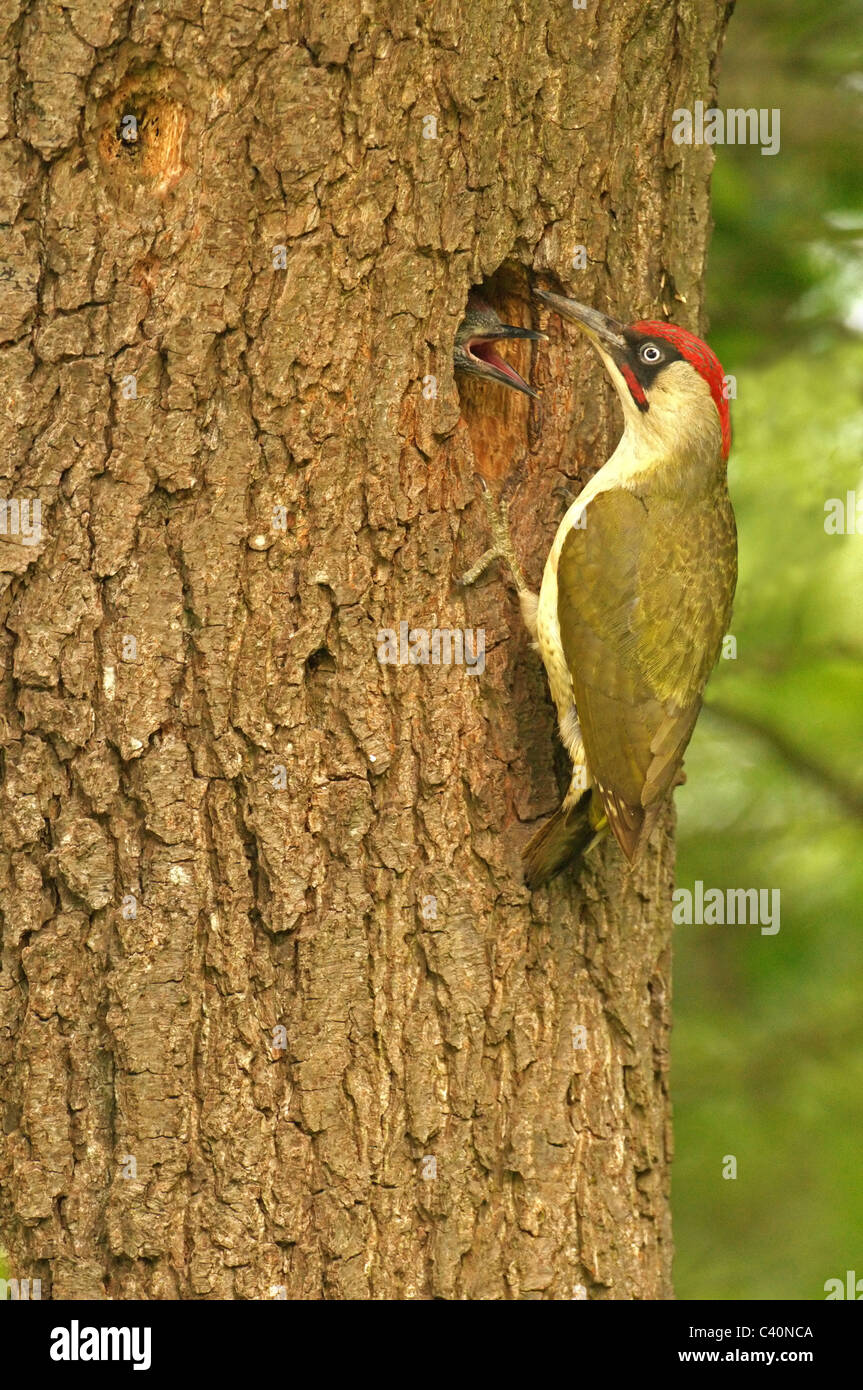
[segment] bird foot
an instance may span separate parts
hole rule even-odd
[[[520,595],[527,586],[513,547],[508,524],[508,503],[502,499],[498,508],[495,503],[490,490],[484,480],[479,478],[483,489],[483,499],[493,540],[493,544],[461,578],[459,582],[462,587],[467,587],[473,584],[496,559],[502,559],[510,569]]]

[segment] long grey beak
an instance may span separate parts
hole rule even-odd
[[[571,319],[578,323],[597,344],[611,350],[626,351],[628,346],[623,335],[623,325],[590,307],[563,296],[534,289],[534,296],[555,310],[563,317]]]

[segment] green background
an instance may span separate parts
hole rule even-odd
[[[767,0],[737,7],[730,26],[719,79],[718,106],[781,109],[781,149],[764,157],[757,146],[717,147],[713,184],[714,235],[706,285],[711,344],[737,382],[729,479],[739,527],[740,576],[732,626],[738,657],[719,662],[687,760],[688,783],[679,789],[678,886],[780,889],[781,925],[778,935],[761,935],[758,926],[676,926],[672,1084],[675,1112],[674,1208],[678,1299],[825,1299],[825,1280],[863,1273],[863,774],[861,763],[863,711],[863,220],[860,191],[863,5],[857,0]],[[826,534],[825,503],[853,491],[860,498],[860,534]],[[737,1158],[737,1179],[722,1178],[726,1155]]]

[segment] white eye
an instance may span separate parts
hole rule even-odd
[[[643,362],[652,364],[657,362],[662,359],[662,354],[659,348],[653,343],[646,343],[640,350],[640,356]]]

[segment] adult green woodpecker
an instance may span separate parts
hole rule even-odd
[[[495,544],[463,579],[471,583],[495,557],[506,559],[516,579],[522,614],[545,665],[562,740],[572,762],[572,778],[561,807],[530,840],[524,852],[525,882],[535,890],[596,842],[610,828],[630,865],[637,860],[675,782],[729,623],[737,573],[736,529],[726,481],[731,428],[722,367],[710,348],[691,333],[667,322],[639,321],[627,327],[589,307],[556,294],[537,292],[537,298],[581,327],[610,375],[623,409],[624,430],[618,446],[565,513],[546,562],[539,596],[526,587],[509,539],[505,507],[499,513],[485,492]]]

